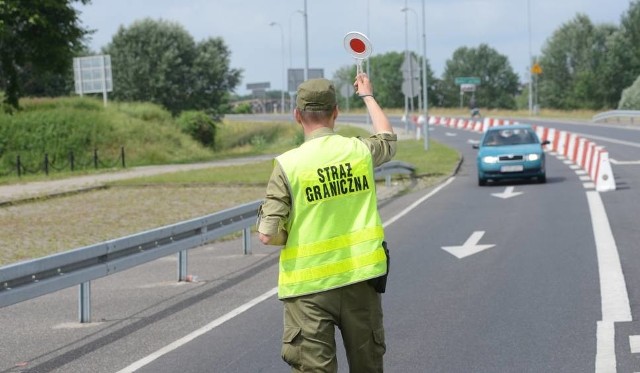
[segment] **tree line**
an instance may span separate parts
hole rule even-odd
[[[110,42],[100,52],[112,56],[114,90],[110,96],[115,100],[152,102],[162,105],[175,115],[192,110],[203,111],[214,119],[230,111],[230,102],[239,98],[233,94],[242,79],[242,70],[230,66],[230,50],[221,37],[196,41],[180,24],[162,20],[142,19],[128,26],[121,26]],[[535,79],[533,101],[542,108],[607,110],[612,108],[640,109],[640,0],[632,0],[618,25],[593,23],[585,14],[579,14],[559,27],[546,41],[535,61],[542,71]],[[79,12],[71,3],[91,4],[89,0],[39,1],[1,0],[0,5],[0,88],[5,112],[19,109],[19,98],[29,96],[62,96],[72,94],[74,85],[71,57],[93,54],[86,45],[92,31],[81,27]],[[427,61],[427,94],[429,107],[458,107],[461,103],[460,87],[455,81],[456,77],[469,76],[481,78],[474,94],[479,107],[511,109],[524,108],[529,100],[529,87],[520,81],[506,57],[486,43],[475,47],[460,46],[446,62],[442,76],[436,78]],[[370,71],[376,78],[376,96],[383,107],[401,107],[405,105],[400,68],[405,57],[403,51],[372,56],[368,61]],[[352,83],[356,66],[346,66],[336,71],[332,79],[340,86]],[[356,107],[363,104],[358,100],[351,100],[350,104]],[[421,66],[420,56],[415,56]]]

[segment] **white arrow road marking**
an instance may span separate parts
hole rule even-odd
[[[452,246],[442,247],[442,249],[450,253],[460,259],[477,253],[495,246],[496,245],[478,245],[478,243],[481,239],[485,233],[485,231],[474,231],[471,235],[467,240],[462,246]]]
[[[507,186],[504,192],[500,193],[492,193],[493,196],[498,197],[503,199],[507,199],[513,197],[523,194],[523,192],[514,192],[515,187],[511,186]]]
[[[610,160],[611,164],[618,165],[640,165],[640,160],[634,161],[619,161],[612,158],[610,158]]]
[[[456,133],[446,132],[445,135],[448,136],[453,137],[458,135]]]
[[[632,353],[640,353],[640,335],[631,335],[630,337],[629,335],[630,351]]]
[[[470,139],[466,142],[469,144],[479,144],[480,141],[478,140]]]

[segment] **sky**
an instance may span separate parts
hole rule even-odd
[[[406,48],[423,55],[423,2],[425,18],[426,54],[431,68],[438,78],[442,75],[447,61],[456,49],[463,47],[473,48],[485,44],[507,57],[514,72],[520,76],[522,82],[527,82],[530,57],[538,55],[555,30],[574,19],[578,13],[586,14],[594,24],[611,24],[619,26],[621,17],[628,9],[631,0],[93,0],[87,5],[76,4],[83,27],[96,31],[91,37],[90,48],[97,53],[110,42],[120,27],[129,27],[133,22],[146,18],[171,21],[180,24],[197,42],[213,37],[221,37],[231,52],[231,67],[242,70],[243,79],[236,89],[236,94],[248,94],[247,84],[269,83],[271,91],[286,88],[284,71],[289,68],[305,68],[305,45],[308,46],[308,68],[323,68],[325,77],[331,79],[337,69],[355,64],[355,59],[344,49],[344,37],[351,31],[363,32],[371,42],[373,55],[391,52],[404,52]],[[308,42],[305,44],[304,17],[305,2],[308,28]],[[375,87],[375,74],[372,78]]]

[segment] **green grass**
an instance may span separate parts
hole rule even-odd
[[[415,166],[417,175],[438,176],[449,175],[454,169],[460,158],[460,154],[455,150],[433,140],[429,142],[429,150],[425,152],[424,145],[424,141],[420,140],[404,140],[399,142],[395,159],[409,163]]]
[[[116,186],[135,185],[162,185],[177,184],[192,185],[205,184],[228,185],[264,185],[270,176],[272,165],[272,161],[263,161],[241,166],[227,166],[204,169],[163,174],[118,181],[111,184]],[[451,174],[459,160],[460,156],[458,152],[435,141],[431,141],[429,150],[425,152],[422,140],[403,140],[398,142],[397,153],[394,159],[410,163],[416,167],[416,175],[421,176],[445,176]],[[364,131],[359,128],[345,126],[343,132],[362,135]]]

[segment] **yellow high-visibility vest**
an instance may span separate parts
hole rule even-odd
[[[337,135],[329,135],[309,140],[300,146],[276,158],[288,179],[292,198],[290,216],[287,226],[288,240],[280,255],[278,290],[279,299],[314,293],[344,286],[384,275],[387,269],[386,257],[382,245],[384,234],[377,206],[372,158],[369,149],[358,138],[348,138]]]

